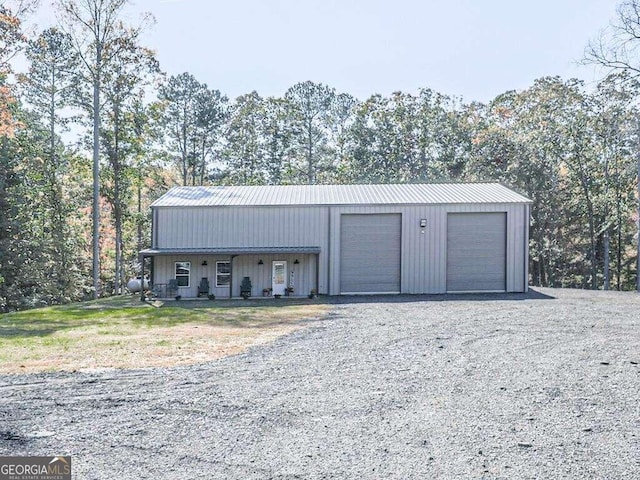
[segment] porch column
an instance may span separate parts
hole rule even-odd
[[[316,295],[319,295],[319,266],[320,264],[319,257],[319,253],[315,255],[315,271],[316,269],[315,276],[315,285]]]
[[[238,255],[231,255],[230,258],[229,262],[230,266],[229,271],[230,269],[229,282],[229,296],[230,300],[232,298],[233,290],[233,259]]]
[[[141,254],[139,256],[140,266],[141,270],[140,271],[141,286],[140,293],[140,299],[143,303],[145,300],[144,279],[144,270],[145,255]]]

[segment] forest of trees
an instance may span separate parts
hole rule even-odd
[[[324,84],[305,81],[291,86],[282,97],[263,97],[254,91],[232,99],[188,73],[170,75],[163,73],[153,51],[140,43],[141,33],[154,22],[150,16],[132,27],[120,21],[127,0],[57,0],[60,26],[30,33],[23,27],[35,4],[27,2],[0,5],[0,312],[121,293],[128,278],[137,274],[137,251],[148,246],[150,223],[149,204],[173,185],[370,183],[498,180],[531,198],[530,271],[532,286],[636,289],[638,253],[639,111],[640,88],[632,60],[603,36],[587,48],[586,60],[608,66],[610,73],[596,86],[557,77],[540,78],[524,91],[507,91],[487,103],[468,102],[425,88],[413,93],[398,92],[359,99]],[[621,23],[629,6],[637,6],[636,0],[626,0],[617,11]],[[636,30],[609,32],[613,39],[636,35]],[[15,71],[15,57],[27,59],[25,71]],[[631,19],[640,32],[640,18]]]

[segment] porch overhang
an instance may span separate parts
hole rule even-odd
[[[290,246],[284,247],[281,246],[277,247],[207,247],[185,248],[151,248],[142,250],[138,253],[141,265],[141,278],[144,277],[144,260],[150,257],[152,262],[154,257],[161,256],[204,255],[215,255],[228,256],[233,266],[233,259],[238,256],[243,255],[255,255],[306,254],[311,254],[315,255],[316,270],[316,292],[318,291],[319,285],[319,258],[321,251],[320,246]],[[144,290],[141,288],[141,300],[144,301]],[[230,284],[229,293],[231,299],[232,293],[232,284]],[[151,268],[153,282],[153,262]]]
[[[214,247],[192,248],[151,248],[140,251],[140,257],[147,257],[173,255],[231,255],[235,256],[240,255],[263,254],[319,254],[321,250],[319,246],[292,246],[290,247]]]

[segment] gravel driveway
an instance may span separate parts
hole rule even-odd
[[[71,454],[75,479],[422,478],[565,478],[640,479],[640,295],[625,293],[539,289],[527,295],[514,295],[339,298],[329,318],[309,323],[310,327],[248,352],[204,365],[166,369],[65,374],[46,374],[0,377],[0,455]]]

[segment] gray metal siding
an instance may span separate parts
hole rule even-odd
[[[224,297],[228,296],[228,287],[217,288],[215,285],[216,271],[216,261],[228,261],[230,257],[224,256],[212,256],[171,255],[167,256],[157,256],[154,260],[154,283],[168,284],[169,280],[174,278],[174,269],[175,262],[187,261],[191,262],[190,287],[179,287],[179,294],[185,298],[193,297],[197,297],[197,288],[202,277],[208,278],[210,285],[210,291],[218,297]],[[203,267],[202,262],[206,260],[207,265]]]
[[[252,283],[252,296],[262,296],[263,289],[272,287],[272,261],[287,261],[287,287],[293,287],[293,296],[308,295],[315,287],[316,275],[315,271],[316,267],[315,255],[310,254],[296,255],[289,254],[287,255],[271,255],[239,256],[234,259],[233,268],[233,296],[240,296],[240,284],[244,276],[248,276]],[[263,259],[263,265],[258,264],[259,259]],[[295,264],[296,258],[299,263]]]
[[[340,224],[340,293],[365,293],[400,292],[401,232],[401,214],[342,214]]]
[[[293,295],[307,295],[315,288],[316,274],[316,256],[312,254],[288,255],[256,255],[238,256],[233,259],[232,280],[233,296],[237,298],[240,294],[240,284],[244,276],[250,277],[252,284],[252,296],[262,296],[263,289],[271,287],[271,261],[276,260],[287,260],[287,286],[293,286],[294,290]],[[184,255],[180,256],[155,256],[155,283],[162,283],[167,284],[170,279],[174,278],[174,266],[176,261],[191,261],[190,287],[179,287],[179,294],[186,298],[197,296],[197,288],[202,277],[208,278],[211,292],[220,298],[229,298],[229,287],[216,287],[216,261],[230,261],[229,256],[198,256]],[[290,284],[292,271],[293,273],[293,285]],[[201,265],[203,261],[207,262],[206,266]],[[259,260],[263,261],[262,265],[258,264]],[[296,258],[299,263],[295,264]]]
[[[206,208],[190,207],[172,208],[157,208],[157,248],[240,247],[289,247],[314,245],[320,247],[319,293],[327,294],[328,285],[327,272],[328,260],[328,210],[324,207],[218,207]]]
[[[528,231],[528,204],[469,204],[464,205],[384,206],[359,206],[331,207],[331,228],[330,251],[328,269],[329,294],[337,296],[340,292],[340,215],[345,214],[402,213],[401,278],[401,293],[412,294],[431,294],[447,292],[446,278],[447,214],[451,212],[507,212],[507,269],[506,288],[508,292],[525,292],[527,287],[525,264],[528,243],[525,236]],[[427,219],[427,226],[423,234],[419,224],[421,219]]]
[[[248,247],[257,246],[282,247],[320,245],[319,240],[326,236],[326,209],[321,207],[291,207],[287,208],[267,207],[234,207],[200,208],[195,207],[175,208],[158,208],[158,230],[157,247],[162,248],[185,247]]]
[[[178,247],[299,246],[318,245],[320,249],[319,293],[335,295],[340,294],[340,215],[345,214],[374,214],[389,213],[402,214],[401,253],[401,292],[414,294],[446,292],[446,264],[447,214],[455,212],[507,212],[507,234],[506,257],[507,266],[506,289],[510,292],[522,292],[527,290],[528,204],[462,204],[458,205],[398,205],[376,206],[366,205],[311,207],[263,207],[157,208],[156,226],[157,247],[164,248]],[[422,234],[419,224],[421,218],[427,219],[427,227]],[[155,257],[159,265],[164,257]]]
[[[506,254],[507,248],[506,213],[499,212],[493,213],[485,212],[483,213],[449,213],[447,217],[447,291],[504,291],[506,287]]]

